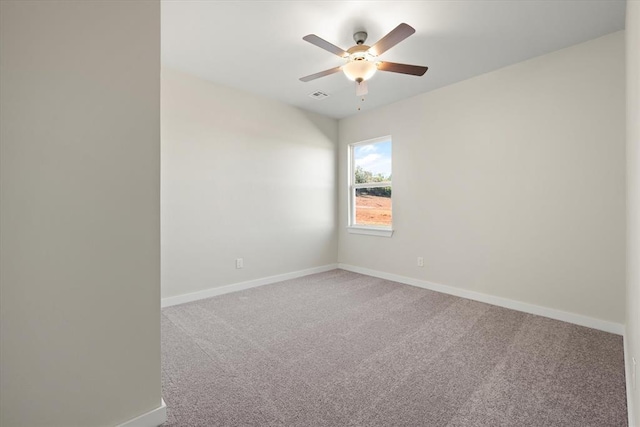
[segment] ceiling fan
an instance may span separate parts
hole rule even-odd
[[[340,57],[348,61],[343,65],[300,78],[302,82],[307,82],[342,71],[351,80],[356,81],[356,96],[362,96],[369,92],[365,82],[372,77],[377,70],[420,76],[424,75],[428,67],[388,62],[378,60],[378,56],[415,33],[415,29],[405,23],[401,23],[371,47],[364,44],[368,34],[363,31],[356,32],[353,37],[357,44],[346,50],[346,51],[312,33],[302,39]]]

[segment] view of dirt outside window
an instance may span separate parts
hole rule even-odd
[[[356,225],[367,225],[392,226],[391,190],[388,196],[379,196],[371,194],[365,189],[358,189],[356,192]]]

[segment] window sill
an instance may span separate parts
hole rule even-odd
[[[347,231],[352,234],[360,234],[377,236],[386,237],[391,237],[393,233],[393,229],[387,228],[366,227],[350,226],[347,227]]]

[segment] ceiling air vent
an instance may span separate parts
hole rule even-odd
[[[316,91],[308,95],[312,98],[320,100],[321,99],[327,98],[329,95],[321,91]]]

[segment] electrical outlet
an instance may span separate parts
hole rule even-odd
[[[632,365],[631,370],[632,370],[631,374],[632,380],[631,378],[632,384],[632,388],[635,389],[636,389],[636,376],[637,378],[636,371],[636,361],[635,357],[632,357]]]
[[[236,269],[242,269],[243,267],[243,258],[237,258],[236,261]]]
[[[424,266],[424,258],[422,257],[418,257],[417,260],[417,266],[422,267]]]

